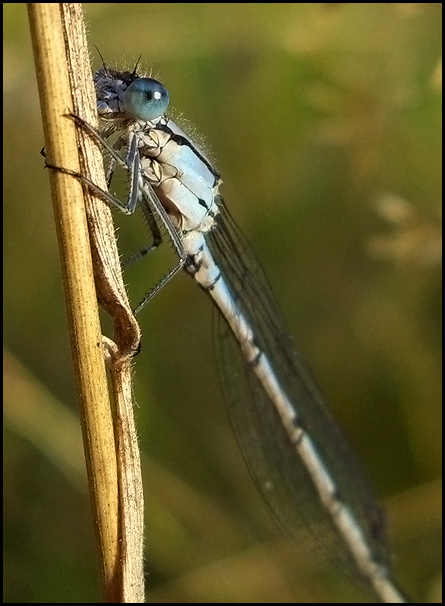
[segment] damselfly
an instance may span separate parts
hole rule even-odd
[[[178,254],[179,263],[140,304],[138,310],[182,267],[212,299],[218,312],[223,374],[232,422],[245,459],[258,488],[280,523],[289,534],[298,539],[299,510],[310,511],[309,523],[325,525],[318,538],[326,533],[338,537],[346,555],[382,602],[401,603],[406,602],[391,578],[383,515],[353,455],[325,406],[317,387],[283,327],[282,319],[262,270],[233,221],[220,196],[221,178],[201,149],[165,114],[169,101],[169,92],[158,80],[138,76],[135,71],[117,71],[104,66],[94,74],[100,123],[99,134],[83,121],[77,121],[99,141],[107,153],[109,178],[116,164],[123,166],[129,173],[130,191],[127,203],[122,203],[106,191],[103,197],[128,215],[139,205],[152,227],[155,244],[160,243],[159,222],[164,226]],[[225,356],[225,349],[230,340],[236,342],[239,360],[234,359],[233,346]],[[109,139],[115,132],[118,138],[112,146]]]

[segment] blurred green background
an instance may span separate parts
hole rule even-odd
[[[192,122],[222,172],[226,202],[263,264],[293,335],[310,363],[333,412],[363,464],[389,516],[395,573],[403,589],[418,602],[441,601],[441,275],[440,271],[441,143],[441,7],[440,3],[211,4],[85,3],[93,68],[100,66],[94,43],[110,65],[129,67],[142,52],[142,64],[169,87],[173,106]],[[43,139],[25,4],[5,3],[4,8],[4,429],[4,602],[88,602],[101,600],[58,257],[47,176],[40,153]],[[291,544],[271,520],[247,473],[227,421],[213,354],[210,302],[184,273],[167,286],[140,315],[144,349],[136,361],[135,378],[138,422],[145,481],[147,602],[353,602],[370,600],[339,569],[330,567],[314,541]],[[136,304],[173,261],[171,251],[154,254],[126,273],[132,300]],[[134,252],[133,221],[117,218],[123,256]]]

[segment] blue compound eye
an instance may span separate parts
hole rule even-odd
[[[131,83],[125,91],[123,95],[122,104],[126,112],[138,119],[146,121],[158,118],[164,113],[169,104],[169,91],[158,81],[151,78],[138,78]]]

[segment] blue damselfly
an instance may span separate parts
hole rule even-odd
[[[322,541],[324,532],[338,538],[348,558],[382,602],[401,603],[406,601],[394,584],[391,575],[383,515],[352,453],[326,408],[315,382],[289,338],[266,279],[257,261],[227,210],[219,192],[221,179],[205,154],[166,113],[170,97],[167,89],[157,80],[138,76],[136,71],[117,71],[104,65],[94,74],[100,122],[99,134],[78,118],[80,125],[100,142],[108,158],[107,170],[109,179],[116,164],[128,171],[130,187],[129,198],[124,204],[106,191],[102,197],[128,215],[139,205],[151,226],[156,246],[160,241],[159,223],[166,230],[178,255],[178,263],[138,306],[137,311],[182,267],[214,301],[217,310],[223,374],[232,422],[247,464],[260,491],[279,522],[289,534],[298,539],[299,508],[310,512],[309,524],[323,524]],[[112,145],[110,137],[115,134],[118,138]],[[233,343],[237,344],[235,357]]]

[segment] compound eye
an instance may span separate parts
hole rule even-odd
[[[122,104],[125,111],[137,119],[147,121],[151,121],[162,116],[168,107],[170,98],[168,90],[157,80],[150,78],[138,78],[131,83],[125,91],[123,95]]]

